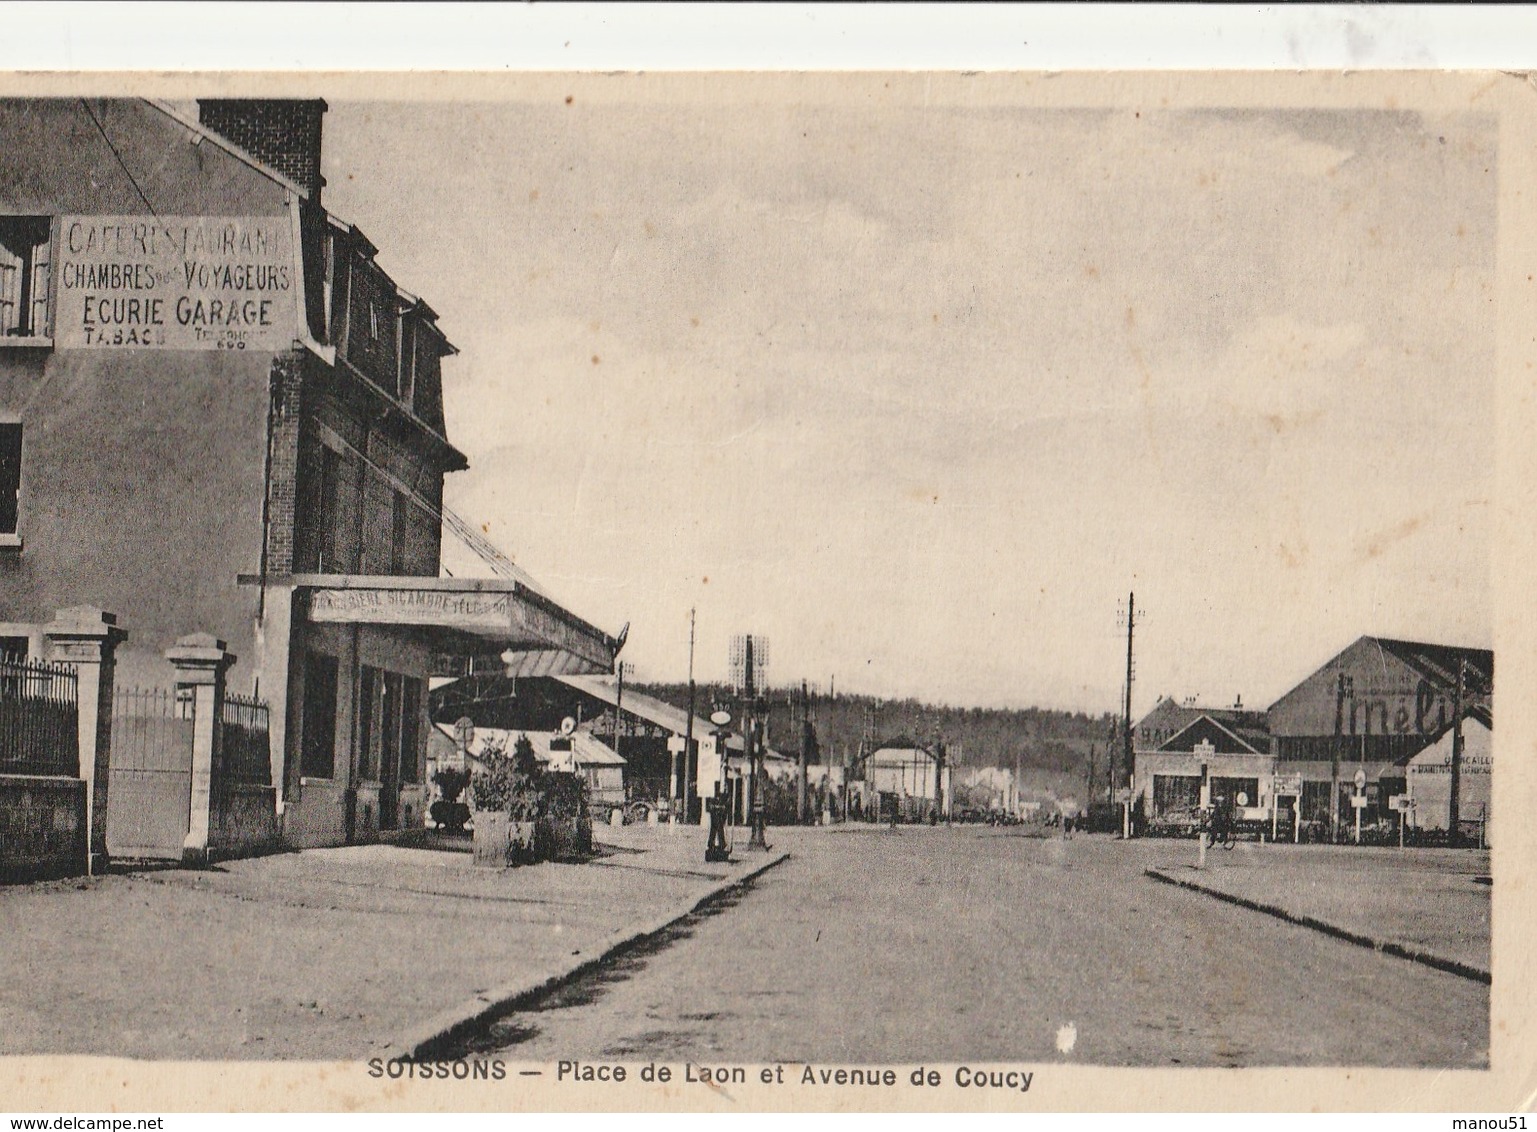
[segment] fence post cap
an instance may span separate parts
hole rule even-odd
[[[235,662],[237,656],[227,651],[226,642],[206,633],[194,633],[179,638],[175,645],[165,651],[166,658],[176,667],[183,670],[223,670]]]
[[[51,633],[63,631],[78,634],[105,635],[124,632],[117,624],[116,615],[96,607],[82,605],[57,610],[52,621],[44,630]]]

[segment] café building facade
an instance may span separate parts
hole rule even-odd
[[[232,657],[227,686],[268,703],[271,776],[283,840],[292,845],[336,845],[423,822],[427,680],[491,662],[524,675],[611,671],[620,641],[557,605],[516,570],[477,580],[439,577],[443,528],[462,529],[443,508],[444,477],[469,465],[445,434],[442,364],[455,353],[432,308],[389,276],[367,236],[322,208],[322,100],[230,100],[170,104],[137,99],[0,99],[0,210],[0,639],[9,655],[38,653],[41,625],[58,609],[84,604],[112,612],[128,635],[117,651],[118,685],[163,686],[174,678],[165,651],[189,632],[211,633]]]

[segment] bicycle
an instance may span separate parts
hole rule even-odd
[[[1203,809],[1199,832],[1208,835],[1209,845],[1231,851],[1236,843],[1236,829],[1230,809],[1220,803]]]

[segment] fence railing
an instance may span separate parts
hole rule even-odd
[[[79,770],[77,674],[71,665],[38,661],[0,660],[0,774],[78,776]]]
[[[214,772],[214,782],[272,786],[269,746],[269,709],[266,703],[253,698],[226,693],[221,710],[219,756]]]
[[[112,765],[114,771],[155,771],[176,769],[189,757],[192,730],[193,701],[171,689],[159,688],[140,689],[128,687],[116,689],[113,696]]]

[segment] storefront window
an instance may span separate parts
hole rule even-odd
[[[301,774],[306,777],[328,779],[333,777],[338,678],[338,663],[335,657],[313,652],[306,656],[304,676],[304,693],[302,713]]]
[[[1171,775],[1157,774],[1153,779],[1154,816],[1162,816],[1170,813],[1194,810],[1199,805],[1200,778],[1192,775]]]
[[[420,721],[423,697],[423,681],[405,678],[402,691],[402,722],[400,780],[402,784],[414,784],[420,780]]]
[[[1213,777],[1211,781],[1211,794],[1214,801],[1219,798],[1225,799],[1231,805],[1239,805],[1238,796],[1241,792],[1246,797],[1245,805],[1254,806],[1258,804],[1258,778]]]
[[[377,668],[365,665],[360,672],[358,739],[359,754],[358,761],[359,778],[365,781],[372,781],[378,779],[380,762],[379,757],[380,728],[379,723],[384,685]]]

